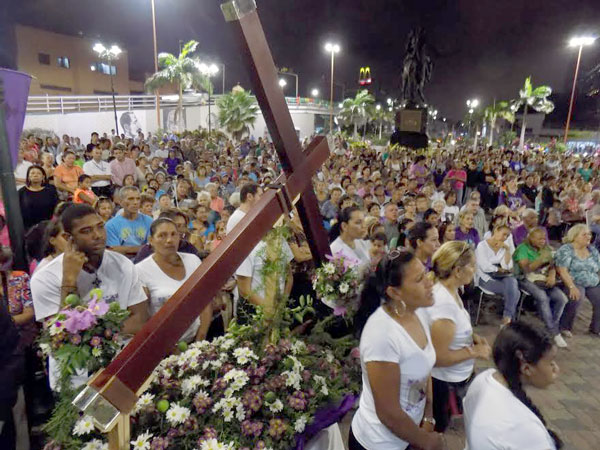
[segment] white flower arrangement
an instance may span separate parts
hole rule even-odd
[[[130,442],[133,449],[138,450],[149,450],[151,445],[150,440],[153,436],[151,433],[147,432],[140,434],[136,439]]]
[[[166,413],[166,418],[168,422],[172,425],[176,425],[184,423],[189,417],[191,412],[190,409],[181,406],[176,403],[173,403]]]
[[[73,429],[74,435],[79,436],[85,435],[90,433],[94,430],[93,419],[91,416],[85,416],[77,421]]]

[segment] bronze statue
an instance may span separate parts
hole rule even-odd
[[[426,52],[425,32],[421,27],[410,31],[406,48],[406,54],[404,59],[402,75],[402,94],[407,107],[425,105],[424,87],[426,82],[430,81],[432,73],[433,65],[432,60]]]

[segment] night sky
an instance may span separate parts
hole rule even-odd
[[[312,88],[317,87],[328,98],[329,59],[322,46],[329,39],[338,41],[343,49],[336,59],[336,81],[345,82],[347,89],[356,89],[359,69],[363,64],[371,67],[375,87],[380,93],[380,102],[399,93],[399,77],[407,34],[414,26],[423,26],[427,32],[435,65],[432,81],[426,89],[427,100],[444,115],[457,119],[464,115],[466,98],[478,97],[484,102],[514,98],[527,75],[532,75],[534,85],[550,84],[556,92],[569,92],[576,58],[576,50],[567,47],[568,38],[575,33],[600,33],[600,0],[257,0],[260,15],[277,65],[292,68],[300,75],[300,96],[308,96]],[[140,79],[153,70],[152,35],[150,0],[2,0],[13,4],[8,8],[12,19],[18,22],[59,32],[98,38],[108,44],[115,42],[128,49],[131,78]],[[228,88],[239,81],[248,88],[248,82],[231,35],[225,23],[217,0],[156,0],[159,51],[177,52],[179,40],[197,39],[200,43],[200,55],[206,59],[225,63]],[[583,51],[582,71],[600,62],[600,43]],[[285,95],[294,96],[293,83],[290,78]],[[216,92],[220,93],[221,80],[218,76],[214,79]]]

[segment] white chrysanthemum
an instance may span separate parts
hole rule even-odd
[[[279,412],[284,409],[283,408],[284,406],[280,399],[279,401],[279,398],[269,405],[269,409],[273,412],[275,413]]]
[[[137,401],[134,409],[134,413],[136,413],[140,411],[140,410],[153,404],[154,395],[150,393],[144,393]]]
[[[210,363],[213,368],[213,369],[217,369],[221,368],[221,367],[223,363],[221,361],[217,360],[215,361],[211,361]]]
[[[347,283],[344,282],[340,284],[338,288],[340,293],[343,294],[349,293],[348,292],[350,287],[349,286]]]
[[[149,450],[150,448],[150,440],[153,436],[150,432],[146,432],[141,434],[135,440],[130,442],[132,446],[133,449],[140,450]]]
[[[246,416],[246,413],[243,404],[239,403],[236,407],[236,419],[241,422],[245,420]]]
[[[321,393],[326,396],[329,395],[329,391],[327,385],[325,384],[324,383],[321,387]]]
[[[61,322],[60,326],[55,322],[50,326],[49,330],[49,334],[52,336],[54,336],[58,334],[64,330],[64,326]]]
[[[188,378],[187,378],[181,383],[182,393],[185,395],[189,395],[197,390],[198,387],[207,385],[205,380],[199,375],[194,375]]]
[[[305,369],[304,368],[303,364],[294,356],[288,356],[288,358],[292,360],[293,364],[293,370],[297,372],[300,372]]]
[[[222,343],[220,344],[220,348],[223,350],[228,350],[235,345],[235,341],[233,339],[227,338],[228,339],[224,339]]]
[[[331,351],[329,350],[327,350],[326,353],[326,359],[328,363],[333,363],[335,359],[335,357]]]
[[[226,422],[230,422],[233,420],[234,414],[232,410],[228,409],[224,409],[223,412],[223,420]]]
[[[306,349],[306,345],[303,341],[297,340],[291,346],[291,351],[294,355],[304,351]]]
[[[168,422],[172,425],[176,425],[181,424],[190,417],[190,410],[175,403],[176,404],[172,404],[166,414],[166,418]]]
[[[89,433],[94,430],[93,419],[91,416],[84,416],[83,418],[77,421],[73,429],[73,433],[78,436],[81,436]]]
[[[189,369],[194,370],[198,368],[199,366],[198,361],[194,359],[195,360],[191,360],[189,364]]]
[[[102,354],[102,349],[99,347],[94,347],[91,352],[92,356],[96,357],[97,358],[101,356]]]
[[[302,379],[301,375],[297,372],[293,371],[284,371],[286,372],[282,372],[282,374],[286,379],[286,386],[293,386],[295,389],[300,390],[301,388],[301,383]]]
[[[301,433],[304,432],[306,425],[308,420],[306,415],[302,415],[295,421],[294,426],[294,428],[297,433]]]
[[[257,355],[250,349],[247,347],[243,347],[239,348],[236,348],[233,353],[234,357],[238,358],[237,359],[237,363],[243,365],[247,364],[251,359],[258,359]]]
[[[331,263],[327,263],[323,265],[323,269],[325,273],[329,275],[333,275],[335,272],[335,266]]]
[[[39,347],[44,356],[49,356],[51,352],[51,347],[50,345],[45,343],[41,343],[40,345],[39,343]]]
[[[96,439],[93,440],[88,442],[83,446],[81,450],[103,450],[108,449],[108,444],[105,443],[100,440]]]
[[[226,381],[232,381],[229,387],[235,391],[239,390],[245,386],[248,383],[249,379],[248,375],[244,371],[236,369],[233,369],[225,374],[224,379]]]
[[[226,444],[218,442],[216,439],[209,439],[204,441],[201,445],[200,450],[233,450],[233,444]]]

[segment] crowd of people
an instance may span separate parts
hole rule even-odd
[[[556,348],[567,347],[579,306],[586,297],[594,307],[589,333],[600,335],[600,210],[600,179],[595,160],[555,153],[525,153],[503,148],[439,148],[422,151],[348,143],[338,136],[329,159],[312,180],[324,225],[330,235],[332,253],[340,253],[355,263],[366,279],[354,325],[360,344],[364,388],[350,434],[350,449],[443,448],[443,434],[453,413],[464,413],[469,448],[561,448],[560,438],[546,430],[544,418],[525,394],[523,384],[547,387],[557,375]],[[6,348],[2,357],[21,355],[32,369],[38,358],[33,348],[38,323],[58,312],[65,297],[75,292],[84,298],[94,287],[101,287],[105,301],[116,302],[131,312],[122,333],[133,336],[162,306],[245,215],[282,171],[273,145],[267,138],[249,139],[235,144],[223,136],[204,140],[196,134],[146,136],[140,131],[135,139],[93,132],[85,146],[79,137],[26,137],[21,140],[15,176],[26,234],[28,271],[11,270],[10,241],[4,220],[0,232],[4,294],[10,316],[21,337],[18,345]],[[258,245],[212,302],[181,337],[187,342],[221,335],[233,317],[241,321],[253,305],[269,308],[259,277],[264,257]],[[286,221],[291,231],[284,255],[292,269],[280,288],[293,299],[312,294],[313,259],[296,210]],[[500,297],[501,331],[493,346],[473,332],[472,321],[481,292]],[[526,299],[533,304],[543,329],[517,320]],[[498,368],[474,377],[474,360],[492,358]],[[5,442],[15,438],[10,413],[0,419],[9,425],[2,430]],[[56,387],[56,363],[49,361],[50,386]],[[30,421],[33,401],[25,382],[25,401]],[[476,412],[493,403],[497,406],[492,416]],[[86,382],[87,372],[72,377],[74,385]]]

